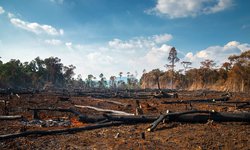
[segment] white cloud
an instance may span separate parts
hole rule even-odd
[[[194,57],[192,52],[188,52],[185,57],[191,60],[193,57]]]
[[[50,35],[63,35],[63,30],[61,29],[57,30],[57,29],[49,25],[42,25],[35,22],[32,22],[32,23],[21,20],[17,18],[12,18],[11,17],[10,22],[17,27],[21,28],[28,31],[38,34],[40,34],[44,33]]]
[[[246,43],[242,43],[235,41],[231,41],[229,42],[223,46],[211,46],[194,54],[191,52],[187,53],[185,57],[188,60],[192,62],[194,67],[198,67],[200,66],[200,62],[206,59],[210,59],[215,61],[218,64],[216,65],[221,65],[223,62],[228,61],[228,57],[231,55],[236,54],[240,54],[240,53],[250,49],[250,44]]]
[[[143,69],[150,70],[158,68],[162,70],[163,70],[167,69],[165,68],[164,67],[166,63],[167,65],[168,61],[167,57],[168,59],[169,52],[172,47],[172,46],[165,44],[164,44],[160,46],[155,46],[150,48],[146,53],[139,56],[134,57],[130,57],[127,59],[128,65],[134,68],[134,70],[138,70],[139,71],[139,75],[141,75]]]
[[[154,14],[166,16],[170,18],[176,18],[193,17],[204,14],[210,14],[222,11],[232,6],[233,0],[157,0],[157,4],[156,4],[155,8],[145,11],[150,14]]]
[[[125,41],[123,41],[119,39],[114,39],[108,42],[108,43],[111,48],[118,49],[142,49],[149,48],[153,47],[158,44],[165,43],[172,39],[173,38],[171,34],[162,34],[160,35],[155,35],[148,37],[135,37],[129,40]]]
[[[136,47],[133,43],[135,42],[129,41],[130,42],[125,42],[119,39],[113,39],[112,41],[108,41],[110,42],[108,43],[110,47],[121,49],[130,49]]]
[[[154,35],[153,38],[154,39],[156,43],[164,43],[171,40],[173,38],[171,34],[163,34],[161,35]]]
[[[135,71],[135,70],[139,71],[140,76],[143,69],[150,70],[157,68],[165,69],[164,64],[168,63],[167,57],[168,57],[169,52],[172,47],[166,43],[173,38],[171,34],[158,34],[160,35],[155,35],[147,37],[136,37],[129,39],[125,41],[119,39],[115,39],[109,42],[109,49],[113,49],[112,55],[115,60],[118,61],[121,66],[124,70],[131,71]]]
[[[57,46],[62,44],[62,41],[57,39],[52,39],[48,40],[45,40],[45,43],[51,45]]]
[[[145,57],[148,63],[153,64],[151,65],[156,65],[156,66],[160,63],[167,62],[167,59],[170,49],[173,47],[168,45],[164,44],[160,47],[152,47],[152,49],[147,53]]]
[[[6,11],[3,9],[4,8],[0,6],[0,14],[2,14]]]
[[[101,64],[111,64],[115,61],[114,60],[111,56],[104,54],[100,52],[92,52],[94,53],[89,53],[87,56],[87,57],[91,64],[92,63],[99,65],[98,64],[100,65]]]

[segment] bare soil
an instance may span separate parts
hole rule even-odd
[[[0,150],[9,149],[77,149],[139,149],[206,149],[250,149],[250,123],[238,122],[227,122],[221,123],[211,121],[205,124],[195,123],[181,123],[175,122],[160,124],[154,132],[147,132],[146,130],[149,124],[122,125],[97,129],[69,134],[38,136],[30,136],[0,141]],[[57,95],[37,94],[33,96],[27,95],[23,95],[19,98],[15,97],[11,100],[8,106],[9,111],[9,115],[22,115],[29,120],[32,120],[32,111],[28,111],[27,108],[68,108],[76,105],[88,105],[100,108],[124,111],[130,113],[135,113],[136,104],[134,99],[107,99],[132,105],[130,107],[125,107],[103,101],[104,99],[99,99],[88,97],[82,97],[72,96],[70,101],[59,101]],[[197,92],[180,92],[178,99],[171,98],[167,99],[145,99],[139,100],[145,115],[159,115],[167,110],[176,111],[186,111],[191,106],[184,104],[161,104],[161,102],[171,100],[186,100],[195,99],[218,98],[223,93],[215,92],[210,92],[205,96],[197,94]],[[24,130],[30,131],[33,130],[48,130],[86,126],[91,124],[77,122],[76,116],[70,113],[42,111],[39,114],[42,120],[57,118],[66,118],[72,121],[72,125],[67,127],[57,126],[50,127],[32,126],[24,126],[20,120],[4,121],[0,121],[0,135],[22,132]],[[210,105],[206,104],[192,104],[193,109],[204,110],[214,110],[220,112],[250,111],[250,108],[238,109],[234,107]],[[235,101],[235,100],[244,101],[250,100],[250,95],[239,93],[234,95],[230,100]],[[100,114],[100,112],[88,109],[74,108],[82,113],[91,115]],[[0,114],[4,115],[4,105],[0,102]],[[144,131],[145,139],[141,136]]]

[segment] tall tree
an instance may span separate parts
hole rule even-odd
[[[171,80],[171,87],[173,90],[173,84],[174,72],[175,62],[176,64],[179,60],[179,58],[177,56],[177,52],[175,48],[176,47],[172,47],[169,53],[168,59],[170,63],[171,64],[166,66],[170,66],[172,71]]]

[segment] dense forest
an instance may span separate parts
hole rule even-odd
[[[53,57],[47,58],[43,60],[38,57],[36,58],[30,62],[25,62],[23,63],[19,60],[17,60],[13,59],[6,63],[1,62],[0,60],[0,87],[3,88],[29,88],[27,87],[39,89],[44,87],[45,85],[49,85],[49,84],[60,87],[65,86],[71,82],[72,82],[72,78],[74,75],[74,71],[75,67],[72,65],[68,66],[64,66],[59,58],[55,57],[56,58]]]
[[[173,88],[178,89],[198,90],[199,89],[209,89],[213,90],[226,91],[243,92],[250,91],[250,49],[238,55],[229,56],[228,62],[223,63],[220,68],[215,68],[215,64],[213,60],[205,60],[201,62],[200,68],[195,68],[187,70],[185,73],[169,70],[165,72],[158,69],[155,69],[149,72],[142,75],[140,82],[142,88],[171,88],[171,79],[173,79]]]
[[[81,76],[82,75],[78,75],[75,79],[75,75],[74,71],[76,67],[72,65],[65,66],[61,63],[61,59],[56,57],[52,57],[44,59],[44,60],[38,57],[30,62],[25,62],[23,63],[19,60],[13,59],[8,62],[4,63],[0,60],[0,88],[19,88],[17,89],[23,88],[46,89],[61,88],[76,88],[80,89],[93,88],[139,88],[138,81],[133,74],[127,73],[126,80],[122,79],[122,72],[119,73],[119,77],[111,76],[109,80],[106,79],[103,73],[100,73],[99,77],[95,77],[90,73],[84,81]]]
[[[207,89],[225,91],[242,91],[240,92],[250,91],[250,50],[237,55],[233,55],[228,58],[229,61],[224,63],[220,68],[215,68],[215,64],[213,60],[205,60],[201,62],[201,67],[187,70],[183,72],[170,70],[166,71],[162,71],[158,69],[154,69],[148,73],[144,72],[139,82],[134,75],[128,72],[125,79],[122,76],[122,72],[119,73],[118,77],[112,76],[108,79],[101,73],[99,77],[95,77],[90,73],[85,80],[82,79],[81,75],[75,76],[74,70],[76,67],[72,65],[64,66],[59,58],[55,57],[46,58],[44,60],[38,57],[31,61],[22,63],[20,60],[13,59],[8,62],[4,63],[0,60],[0,88],[29,88],[42,89],[54,87],[55,88],[79,88],[83,89],[90,88],[121,88],[125,89],[144,88],[164,88],[185,89],[190,90]]]

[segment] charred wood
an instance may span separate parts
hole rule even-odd
[[[208,119],[213,120],[219,122],[250,122],[250,114],[249,112],[233,113],[228,112],[224,112],[218,113],[220,112],[204,111],[192,110],[192,111],[168,113],[165,117],[167,116],[168,117],[168,121],[179,122],[183,122],[202,123],[207,122]],[[109,120],[112,121],[120,121],[128,123],[134,122],[132,123],[141,123],[150,122],[154,121],[160,117],[156,116],[114,116],[105,114],[104,116]]]
[[[250,122],[250,113],[242,112],[244,113],[222,113],[211,111],[205,111],[191,110],[193,111],[180,112],[168,113],[164,115],[160,115],[158,119],[153,122],[147,130],[149,131],[153,131],[157,126],[157,125],[165,119],[169,121],[186,122],[193,122],[191,123],[200,122],[198,123],[206,122],[209,120],[217,121],[218,122]]]
[[[32,135],[40,136],[49,135],[62,134],[66,134],[70,133],[79,132],[87,130],[91,130],[105,127],[116,126],[122,124],[121,122],[110,122],[106,123],[98,124],[87,126],[76,128],[63,129],[55,130],[49,130],[47,131],[43,130],[27,131],[19,133],[9,134],[4,135],[0,135],[0,140],[4,140],[16,138],[22,137],[26,137]]]
[[[183,100],[169,101],[162,102],[162,104],[182,104],[197,103],[210,103],[221,102],[228,101],[229,99],[229,97],[224,97],[222,98],[208,99],[192,100]]]

